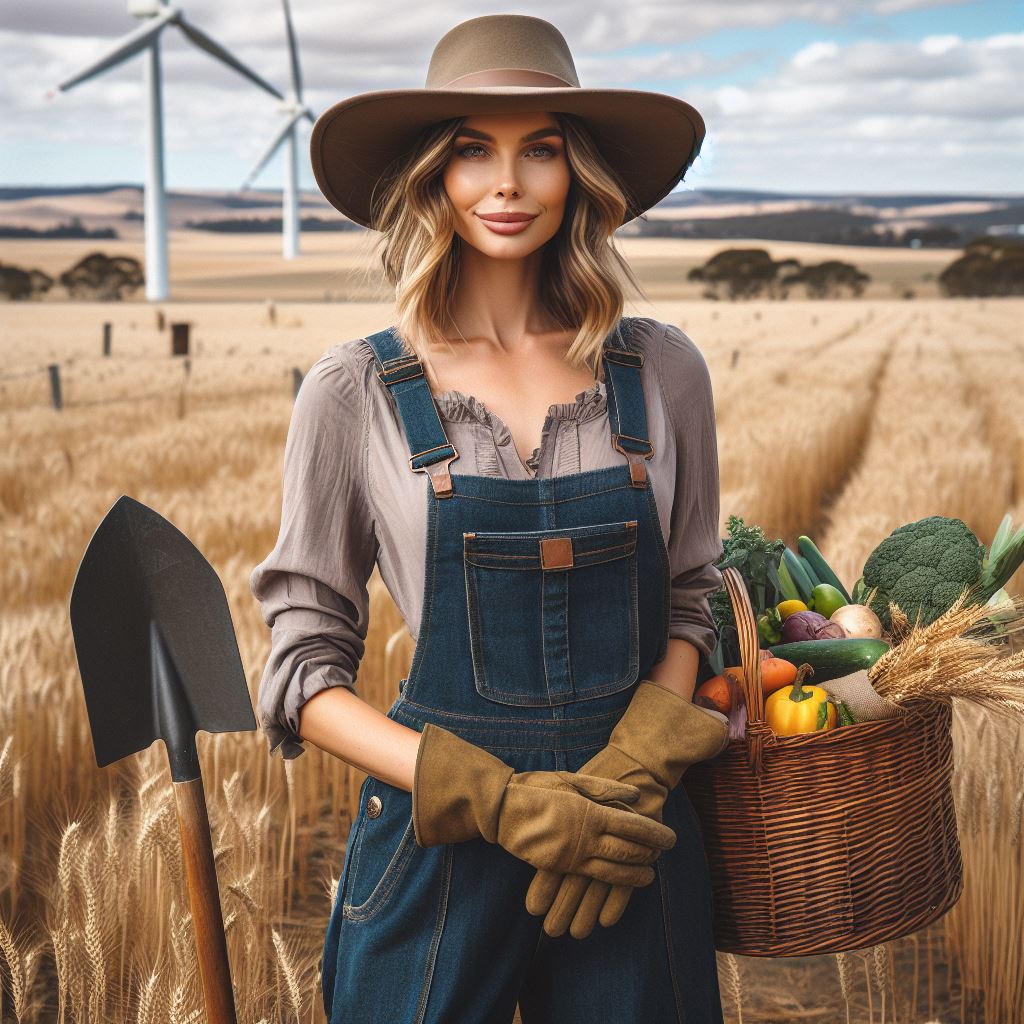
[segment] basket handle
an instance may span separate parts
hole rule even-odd
[[[722,570],[724,583],[730,600],[736,623],[743,674],[742,686],[747,710],[746,735],[748,764],[757,775],[763,774],[763,747],[765,742],[774,743],[777,737],[765,720],[765,704],[761,673],[761,658],[756,619],[742,575],[734,566]]]

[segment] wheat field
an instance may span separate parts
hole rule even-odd
[[[303,371],[328,347],[391,323],[389,303],[247,302],[6,305],[0,315],[0,408],[3,418],[0,482],[3,557],[0,563],[0,1019],[23,1021],[200,1021],[204,1018],[168,768],[161,744],[100,770],[96,766],[68,618],[68,596],[79,561],[96,525],[120,494],[128,494],[168,517],[208,558],[224,584],[252,697],[268,652],[269,632],[248,589],[248,573],[274,546],[279,520],[282,455],[293,396],[293,367]],[[932,513],[960,517],[988,544],[1004,512],[1024,522],[1023,302],[924,299],[725,304],[660,298],[629,309],[681,325],[702,349],[711,369],[718,422],[723,522],[733,512],[793,545],[799,533],[811,535],[849,587],[869,551],[896,526]],[[944,919],[914,936],[842,956],[763,960],[719,954],[719,970],[727,1021],[1024,1022],[1024,859],[1020,837],[1024,727],[959,703],[955,714],[956,794],[965,864],[965,895]],[[240,1022],[324,1020],[317,974],[321,944],[363,774],[310,746],[294,763],[268,758],[259,732],[198,736]],[[376,572],[371,582],[371,624],[357,691],[382,711],[392,702],[413,654],[408,635]],[[193,324],[189,362],[171,357],[167,324]],[[63,410],[51,405],[50,363],[59,363]],[[112,355],[101,355],[102,323],[111,323]],[[1007,588],[1021,593],[1021,572]]]

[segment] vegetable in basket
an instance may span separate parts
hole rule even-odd
[[[777,735],[788,736],[831,729],[837,725],[837,710],[828,693],[819,686],[804,684],[805,675],[815,672],[810,664],[800,664],[794,683],[790,686],[784,686],[770,695],[765,702],[765,718],[768,725]]]
[[[877,639],[840,638],[836,639],[810,640],[776,645],[772,645],[769,649],[774,656],[799,664],[808,663],[813,667],[816,681],[821,682],[847,675],[860,669],[868,670],[891,647],[887,642]]]
[[[780,540],[769,541],[761,527],[745,524],[741,516],[729,515],[727,523],[729,536],[723,539],[723,555],[715,564],[720,569],[734,567],[741,573],[756,619],[786,596],[781,590],[778,569],[785,544]],[[718,637],[716,646],[708,658],[708,662],[716,673],[721,674],[726,665],[735,665],[741,660],[735,620],[727,590],[723,587],[708,598]]]
[[[872,551],[865,563],[863,574],[854,590],[854,598],[858,601],[873,588],[877,588],[869,606],[878,616],[885,630],[892,629],[888,603],[893,601],[912,623],[920,616],[919,625],[928,625],[949,609],[966,587],[973,603],[984,604],[1004,585],[1024,561],[1024,527],[1010,535],[1012,521],[1009,516],[1004,517],[989,552],[961,519],[934,515],[898,527]]]

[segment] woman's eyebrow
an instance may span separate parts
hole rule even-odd
[[[522,137],[521,142],[526,142],[545,137],[554,136],[563,137],[563,132],[556,126],[551,125],[534,131]],[[465,136],[491,142],[495,141],[493,136],[481,131],[470,128],[460,129],[456,137]]]

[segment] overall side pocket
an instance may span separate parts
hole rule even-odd
[[[346,920],[364,920],[376,914],[389,900],[398,888],[403,874],[416,848],[412,816],[412,794],[368,775],[365,800],[361,801],[360,818],[350,864],[350,874],[346,881],[342,911]]]
[[[636,550],[637,521],[631,521],[518,532],[472,532],[463,534],[466,596],[474,679],[478,694],[501,704],[528,706],[553,705],[602,696],[624,689],[635,681],[639,666],[638,587]]]

